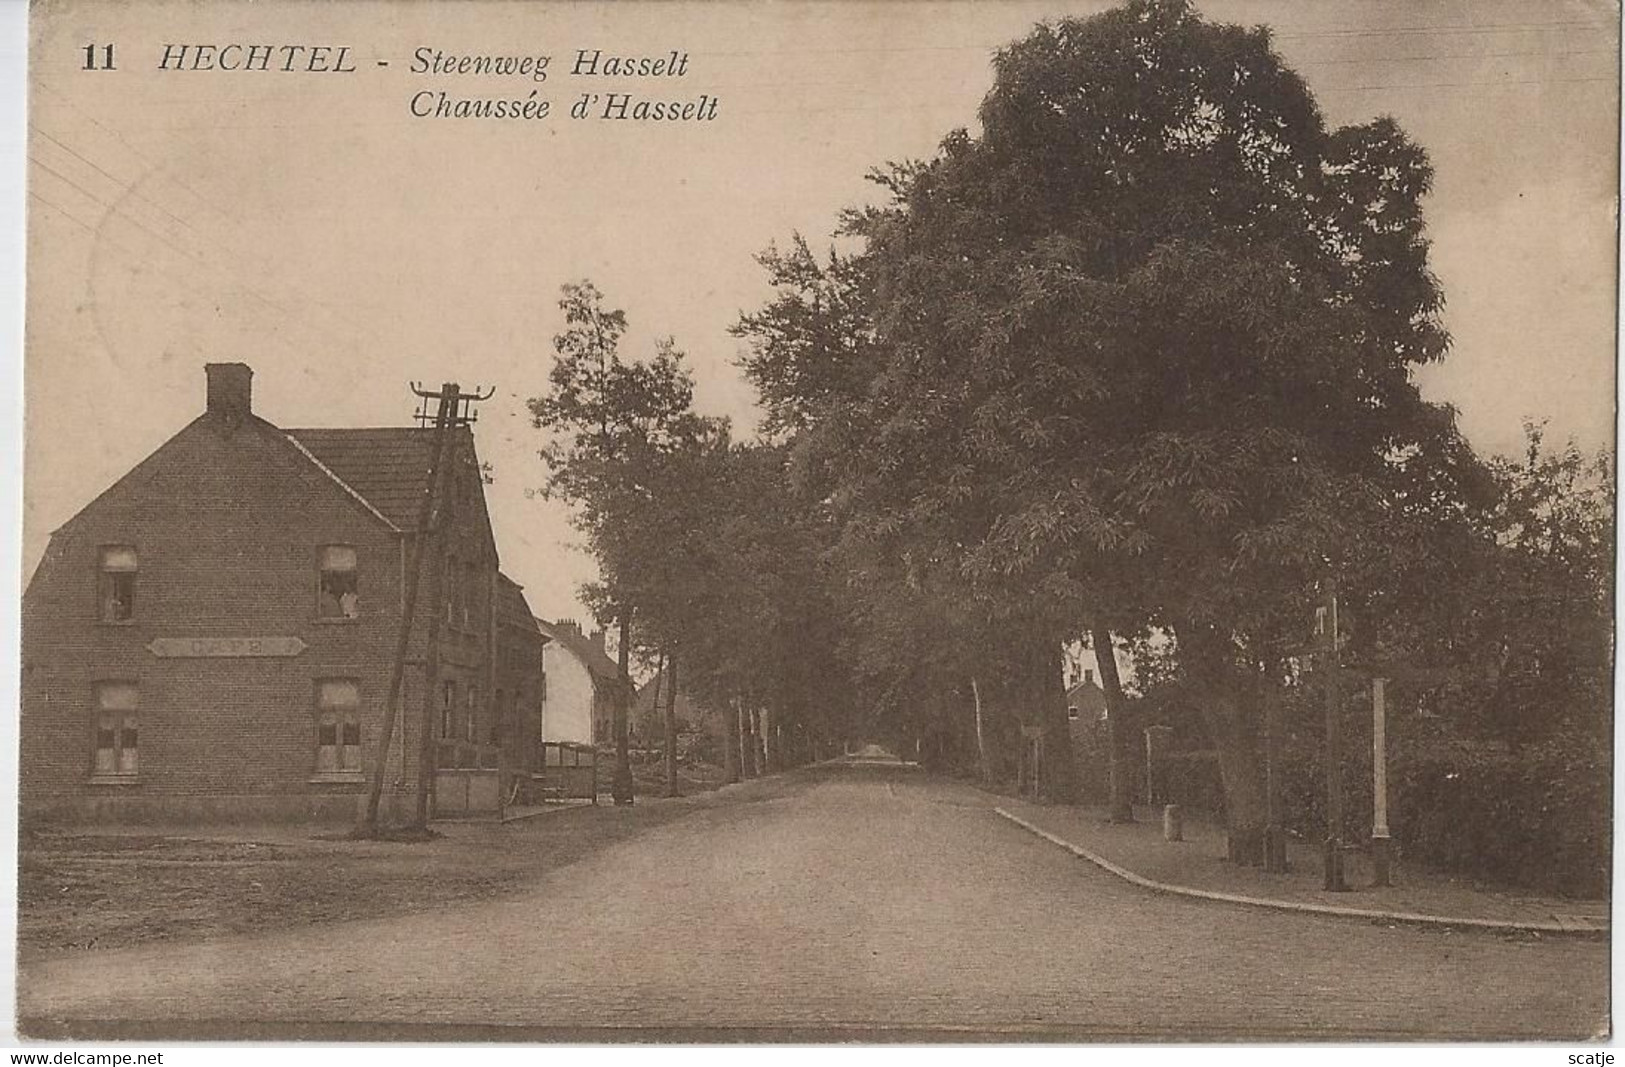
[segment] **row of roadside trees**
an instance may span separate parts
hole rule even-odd
[[[1136,650],[1137,692],[1131,701],[1099,654],[1110,709],[1113,813],[1130,818],[1126,764],[1145,714],[1186,719],[1213,751],[1235,859],[1258,863],[1264,850],[1264,709],[1273,702],[1301,723],[1314,678],[1309,627],[1325,584],[1335,580],[1360,623],[1348,660],[1428,669],[1452,681],[1397,695],[1435,734],[1584,755],[1607,781],[1613,520],[1610,470],[1602,459],[1547,446],[1536,426],[1519,460],[1482,460],[1457,432],[1453,411],[1420,395],[1413,371],[1446,355],[1442,291],[1429,269],[1422,203],[1433,177],[1424,152],[1389,119],[1330,129],[1305,84],[1273,51],[1268,31],[1207,23],[1183,0],[1134,0],[1098,17],[1045,24],[999,52],[977,132],[953,131],[933,158],[877,171],[878,203],[848,211],[825,252],[798,235],[760,257],[775,295],[734,327],[764,413],[759,439],[745,444],[692,410],[692,380],[669,342],[645,362],[618,354],[625,321],[590,285],[567,286],[551,390],[531,406],[549,436],[550,490],[574,502],[603,577],[589,592],[601,617],[619,622],[622,651],[646,647],[679,664],[683,686],[714,708],[769,709],[779,753],[807,759],[834,737],[931,738],[942,760],[994,782],[1010,780],[1021,763],[1022,725],[1068,737],[1059,650],[1071,640]],[[1070,744],[1048,743],[1037,779],[1052,800],[1075,801],[1081,790]],[[1567,816],[1589,792],[1527,821]]]

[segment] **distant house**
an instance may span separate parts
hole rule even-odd
[[[425,748],[432,757],[431,795],[436,813],[500,809],[505,787],[535,763],[528,730],[540,692],[541,635],[518,586],[501,575],[471,431],[453,430],[447,454],[447,499],[456,501],[454,518],[425,530],[418,527],[435,431],[421,428],[283,429],[254,414],[248,365],[208,364],[205,411],[55,531],[23,597],[20,800],[24,817],[139,819],[259,818],[352,819],[358,815],[373,770],[382,762],[386,813],[412,809]],[[399,718],[387,750],[382,750],[382,727],[403,619],[407,570],[421,537],[423,582],[402,681]],[[442,589],[437,645],[429,649],[427,618],[435,586]]]
[[[664,671],[658,671],[635,694],[631,723],[634,735],[642,741],[656,744],[663,743],[666,707],[670,696],[668,677]],[[695,733],[705,729],[711,718],[704,707],[692,699],[686,687],[682,684],[680,671],[674,712],[680,733]]]
[[[1096,679],[1092,668],[1084,668],[1081,676],[1066,692],[1069,721],[1073,723],[1092,723],[1105,721],[1107,717],[1107,704],[1103,688]]]
[[[545,742],[567,742],[581,744],[609,744],[613,739],[614,694],[619,674],[618,665],[608,657],[603,630],[585,634],[576,620],[562,619],[555,622],[537,620],[538,629],[549,640],[542,657],[546,679],[546,693],[542,708],[541,740]]]

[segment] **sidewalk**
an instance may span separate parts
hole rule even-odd
[[[1369,860],[1362,852],[1347,856],[1344,870],[1352,891],[1336,893],[1322,889],[1323,861],[1317,843],[1289,843],[1289,872],[1277,873],[1237,866],[1225,860],[1226,844],[1223,826],[1187,815],[1182,843],[1163,840],[1160,809],[1136,806],[1134,825],[1109,824],[1104,809],[1045,806],[1004,798],[995,809],[1006,818],[1127,880],[1154,890],[1261,907],[1398,922],[1531,933],[1606,937],[1610,929],[1608,902],[1569,900],[1491,888],[1395,862],[1391,888],[1372,887]]]

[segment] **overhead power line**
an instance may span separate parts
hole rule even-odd
[[[126,213],[120,212],[116,203],[105,200],[55,170],[31,154],[28,159],[36,166],[80,192],[111,216],[116,216],[154,240],[211,273],[223,274],[237,282],[236,288],[280,314],[292,318],[292,313],[285,307],[260,293],[230,273],[208,262],[168,237]],[[127,187],[121,186],[121,191],[128,191]]]
[[[297,315],[289,308],[265,295],[230,269],[211,263],[119,208],[119,204],[105,200],[31,153],[30,159],[36,166],[69,185],[107,211],[117,213],[123,220],[199,266],[209,274],[223,276],[236,290],[273,310],[295,329],[303,329],[325,342],[347,346],[353,343]],[[209,199],[176,176],[160,167],[118,133],[75,104],[59,91],[42,86],[119,143],[131,156],[163,176],[166,181],[184,191],[229,224],[239,226],[240,220],[213,204]],[[196,235],[198,230],[152,197],[142,193],[60,137],[32,122],[31,127],[44,138],[104,176],[117,187],[120,200],[129,196],[151,206]],[[353,336],[363,335],[353,324],[338,318],[338,324]]]
[[[29,122],[29,128],[65,153],[94,170],[123,189],[127,190],[136,198],[148,204],[184,228],[196,232],[186,220],[170,211],[161,204],[141,193],[135,191],[133,185],[111,173],[70,146],[32,122]]]

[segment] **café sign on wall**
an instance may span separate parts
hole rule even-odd
[[[156,638],[146,646],[152,654],[161,658],[229,658],[252,657],[291,657],[299,654],[308,646],[297,636],[272,636],[268,637],[204,637]]]

